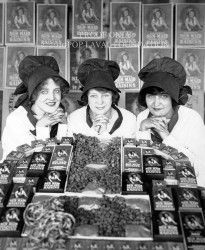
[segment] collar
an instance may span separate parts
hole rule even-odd
[[[123,120],[123,117],[121,112],[116,105],[112,104],[112,108],[116,110],[118,115],[118,117],[109,133],[110,135],[114,133],[121,125]],[[86,121],[89,127],[92,127],[93,123],[91,119],[89,111],[90,109],[89,105],[87,105],[86,112]]]

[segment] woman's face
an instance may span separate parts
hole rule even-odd
[[[159,117],[163,117],[170,118],[173,112],[172,102],[171,98],[168,94],[164,93],[150,94],[147,93],[145,98],[147,106],[153,116]]]
[[[129,14],[128,10],[124,10],[124,15],[125,17],[129,15]]]
[[[95,89],[90,89],[88,92],[88,104],[92,112],[96,115],[104,115],[109,111],[110,111],[112,103],[112,91],[104,90],[106,91],[99,91]]]
[[[56,111],[60,104],[61,98],[61,90],[59,85],[55,83],[53,79],[49,78],[48,78],[42,88],[39,92],[36,100],[33,106],[35,106],[35,111],[39,112],[38,113],[37,115],[42,115],[46,113],[52,113]]]
[[[161,15],[160,11],[156,11],[155,16],[156,14],[156,18],[159,18]]]
[[[194,11],[192,9],[189,13],[189,17],[193,18],[195,15]]]
[[[52,20],[55,16],[55,15],[54,11],[51,11],[50,13],[50,17]]]
[[[18,11],[18,15],[21,16],[25,13],[24,12],[22,8],[21,7]]]
[[[123,61],[124,61],[128,60],[128,56],[125,54],[123,54],[122,59],[123,57]]]
[[[195,60],[194,61],[194,56],[191,55],[189,58],[190,62],[194,62]]]
[[[87,2],[86,7],[88,10],[91,8],[91,3]]]

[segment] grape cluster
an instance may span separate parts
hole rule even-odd
[[[99,142],[98,138],[86,136],[79,134],[75,135],[75,140],[73,150],[73,160],[71,166],[67,188],[67,191],[74,192],[80,192],[91,182],[95,181],[99,187],[105,188],[107,193],[121,193],[121,183],[120,150],[121,142],[120,138],[114,138],[108,142]],[[92,163],[99,164],[103,164],[108,165],[106,169],[95,170],[86,168],[86,165]]]
[[[127,205],[125,198],[116,196],[112,198],[110,197],[104,196],[103,199],[100,199],[100,207],[97,209],[89,210],[85,210],[82,208],[77,209],[76,226],[85,225],[83,224],[93,225],[98,227],[98,232],[99,236],[120,237],[125,237],[125,226],[129,224],[138,225],[144,226],[149,229],[151,221],[151,217],[150,214],[139,210],[140,209],[134,209]]]

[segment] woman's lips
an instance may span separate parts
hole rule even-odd
[[[96,107],[96,109],[101,110],[105,109],[103,108],[105,107]]]
[[[53,107],[51,106],[55,106],[56,102],[50,102],[45,104],[48,104],[46,105]]]

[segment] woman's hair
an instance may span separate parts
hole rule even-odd
[[[111,91],[112,93],[112,104],[113,104],[117,105],[120,97],[119,94],[119,93],[113,91],[105,88],[98,87],[96,88],[92,88],[98,91],[103,92]],[[80,99],[79,103],[81,106],[86,106],[88,103],[88,93],[89,89],[88,91],[84,93],[85,94],[81,96],[81,101]]]
[[[150,86],[152,87],[148,87],[144,89],[143,89],[140,95],[140,102],[138,99],[139,104],[145,107],[147,107],[146,100],[146,94],[149,94],[156,95],[160,93],[166,93],[166,91],[165,91],[161,88],[154,86]],[[179,104],[176,101],[171,98],[172,102],[172,107],[174,108]],[[170,96],[168,93],[167,94]]]
[[[68,94],[69,88],[64,82],[61,78],[57,77],[48,77],[52,79],[53,79],[54,82],[60,86],[61,94],[61,100]],[[47,84],[47,82],[46,82],[48,78],[45,80],[36,87],[33,92],[30,99],[30,102],[29,103],[31,107],[35,102],[39,94],[43,87],[43,86]]]

